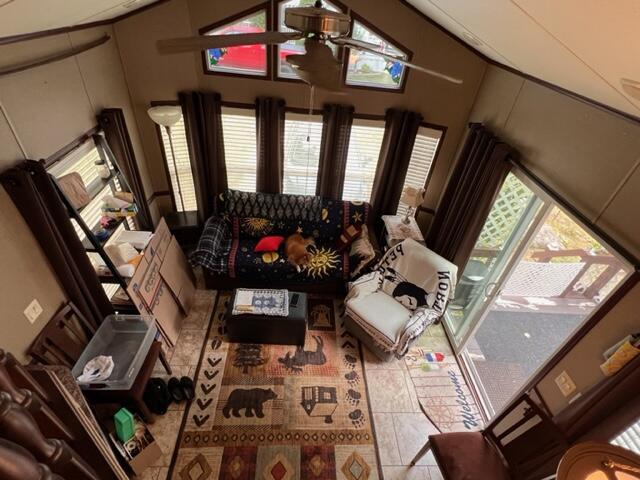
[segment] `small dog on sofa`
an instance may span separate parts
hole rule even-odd
[[[305,239],[301,234],[298,233],[288,236],[285,243],[285,253],[290,263],[295,267],[298,272],[301,272],[302,268],[308,264],[311,258],[311,254],[308,252],[307,247],[315,244],[313,237],[307,238]]]

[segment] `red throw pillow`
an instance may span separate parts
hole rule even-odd
[[[268,236],[261,238],[255,247],[253,251],[257,253],[260,252],[268,252],[277,251],[280,245],[284,241],[284,237],[280,236]]]
[[[347,248],[350,244],[362,234],[362,227],[360,226],[349,225],[346,229],[344,229],[337,240],[336,249],[340,252]]]

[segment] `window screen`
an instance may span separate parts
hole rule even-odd
[[[172,144],[175,155],[175,165],[174,163],[170,144],[166,129],[159,126],[165,155],[167,163],[166,167],[170,177],[173,197],[177,211],[193,211],[197,210],[197,204],[195,192],[194,182],[192,174],[190,157],[187,143],[185,126],[183,118],[170,128]]]
[[[283,192],[287,194],[315,195],[323,124],[321,115],[304,115],[292,113],[287,113],[285,119],[284,167]]]
[[[248,192],[256,192],[257,155],[255,110],[223,107],[222,112],[222,121],[227,177],[229,188]]]
[[[342,199],[346,200],[369,201],[370,199],[379,156],[385,128],[383,120],[377,121],[365,120],[355,118],[353,124],[350,137]]]
[[[437,150],[441,135],[440,131],[421,126],[416,137],[403,187],[410,186],[416,188],[424,188]],[[408,206],[400,202],[398,207],[397,214],[405,214],[407,210]]]

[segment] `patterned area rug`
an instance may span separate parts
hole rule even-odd
[[[404,359],[416,391],[418,399],[429,416],[439,429],[444,432],[473,431],[480,430],[484,424],[476,403],[463,376],[454,354],[447,339],[442,325],[435,325],[428,328],[422,336],[416,340]]]
[[[341,300],[309,297],[309,322],[304,350],[293,346],[241,344],[228,343],[223,340],[225,311],[230,297],[229,292],[222,292],[219,296],[196,376],[196,398],[187,409],[168,478],[184,480],[224,479],[243,480],[343,479],[362,480],[379,478],[376,450],[359,342],[348,334],[342,324],[340,314]]]

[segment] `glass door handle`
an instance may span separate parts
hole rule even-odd
[[[496,292],[497,283],[495,282],[491,282],[486,285],[484,289],[484,293],[486,298],[491,298]]]

